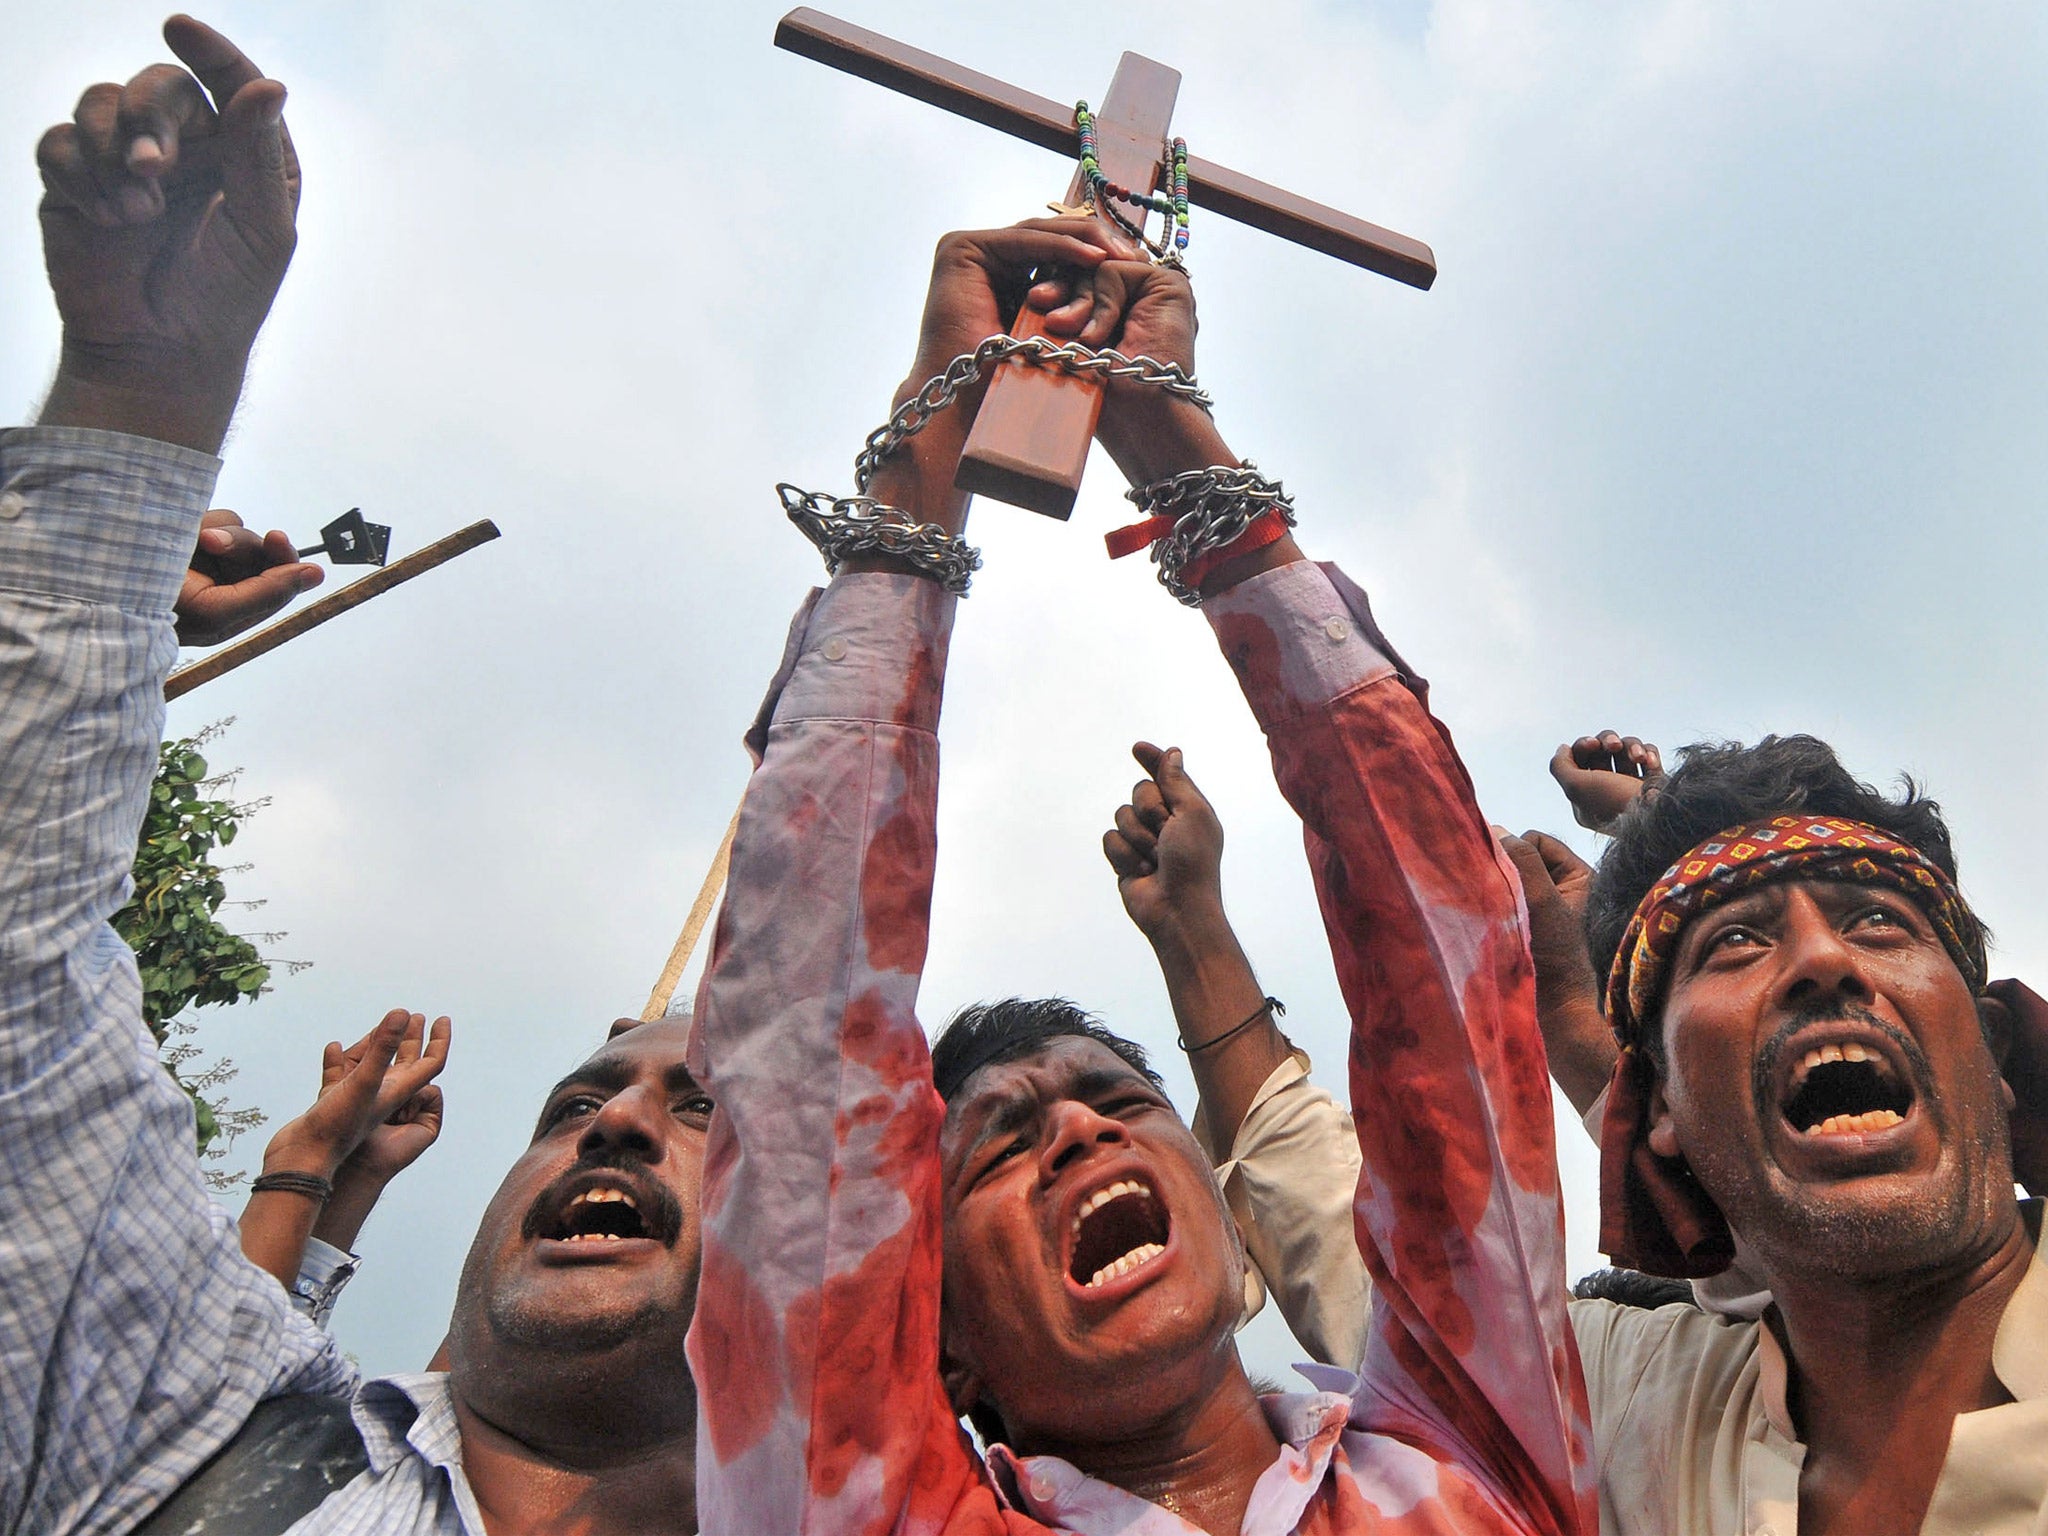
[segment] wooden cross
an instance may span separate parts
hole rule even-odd
[[[1101,406],[1101,386],[1095,381],[1021,363],[1006,364],[991,383],[967,443],[957,478],[959,488],[1063,519],[1070,515]],[[1073,158],[1080,142],[1071,108],[805,7],[784,16],[774,37],[777,45]],[[1437,275],[1429,246],[1204,160],[1189,157],[1189,197],[1194,205],[1424,290]],[[1160,183],[1180,74],[1157,62],[1126,51],[1096,118],[1097,157],[1109,182],[1149,192]],[[1011,332],[1019,337],[1044,333],[1040,315],[1026,309]],[[1081,204],[1089,190],[1078,168],[1063,202]]]

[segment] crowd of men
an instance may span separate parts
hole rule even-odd
[[[318,577],[289,547],[207,507],[249,354],[292,255],[300,173],[280,86],[211,28],[179,16],[164,31],[179,64],[93,87],[39,145],[47,269],[64,328],[59,372],[35,424],[0,437],[0,1527],[9,1533],[248,1532],[1189,1533],[2015,1533],[2048,1529],[2048,1287],[2033,1191],[2048,1183],[2048,1003],[1993,978],[1938,806],[1871,790],[1809,736],[1692,750],[1668,773],[1654,747],[1606,732],[1561,748],[1552,766],[1581,818],[1613,839],[1594,870],[1553,839],[1490,828],[1425,688],[1343,573],[1305,558],[1286,519],[1267,511],[1182,572],[1269,743],[1278,786],[1297,813],[1350,1024],[1349,1111],[1315,1087],[1223,914],[1220,824],[1177,751],[1138,743],[1139,780],[1103,843],[1130,916],[1153,946],[1202,1104],[1184,1123],[1140,1047],[1066,999],[1002,999],[964,1011],[929,1043],[915,1006],[929,931],[943,684],[966,507],[953,473],[980,396],[972,387],[877,465],[869,490],[906,537],[832,554],[833,580],[803,600],[748,745],[756,758],[707,973],[691,1017],[619,1029],[554,1088],[478,1225],[436,1369],[364,1382],[320,1325],[376,1192],[435,1139],[449,1026],[400,1009],[325,1061],[320,1099],[276,1135],[240,1224],[211,1201],[193,1153],[192,1112],[143,1028],[135,961],[107,923],[125,896],[178,640],[217,641],[274,612]],[[902,401],[1030,305],[1060,338],[1194,369],[1191,287],[1093,216],[1064,216],[942,241]],[[1197,401],[1124,379],[1107,388],[1098,437],[1134,486],[1238,482],[1240,462]],[[1550,1093],[1553,1073],[1601,1145],[1602,1246],[1617,1267],[1577,1300],[1567,1284]],[[1250,1379],[1233,1336],[1268,1291],[1316,1362],[1293,1392]]]

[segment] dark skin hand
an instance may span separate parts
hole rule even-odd
[[[1536,972],[1538,1013],[1551,1073],[1581,1116],[1587,1113],[1610,1080],[1618,1049],[1601,1011],[1602,985],[1589,956],[1580,917],[1594,871],[1567,846],[1551,835],[1531,830],[1519,838],[1496,826],[1495,832],[1520,874],[1530,918],[1530,947]]]
[[[218,452],[240,393],[248,355],[292,256],[300,185],[299,164],[281,117],[286,92],[218,32],[182,14],[165,23],[164,39],[186,66],[154,64],[123,85],[98,83],[81,95],[72,120],[47,131],[36,154],[46,191],[40,210],[47,272],[64,326],[59,372],[40,417],[42,425],[91,427],[132,433],[210,453]]]
[[[437,1019],[429,1036],[424,1016],[395,1008],[348,1050],[331,1041],[323,1054],[322,1086],[312,1106],[277,1131],[264,1152],[263,1173],[296,1172],[329,1179],[336,1191],[326,1208],[297,1192],[265,1191],[252,1194],[239,1225],[244,1255],[289,1288],[296,1280],[309,1233],[346,1250],[387,1180],[432,1143],[440,1125],[440,1090],[430,1085],[446,1064],[450,1021]],[[373,1149],[367,1159],[358,1159],[365,1146]]]
[[[1099,262],[1086,272],[1056,275],[1043,296],[1079,309],[1085,299],[1091,333],[1104,337],[1090,345],[1113,345],[1120,351],[1178,365],[1194,375],[1194,347],[1198,326],[1192,289],[1184,271],[1128,259]],[[1240,463],[1209,415],[1185,400],[1143,383],[1124,382],[1107,389],[1096,436],[1132,485],[1143,485],[1187,470]],[[1246,555],[1220,563],[1202,579],[1201,594],[1212,597],[1257,574],[1305,558],[1290,533]],[[1115,304],[1124,306],[1115,325],[1103,325],[1103,318]]]
[[[1646,786],[1663,772],[1659,748],[1634,737],[1608,730],[1559,746],[1551,761],[1550,770],[1564,792],[1579,825],[1596,832],[1606,832],[1620,815],[1633,805]]]
[[[894,394],[891,410],[910,398],[960,354],[973,351],[986,337],[1006,332],[1024,302],[1045,310],[1048,329],[1055,337],[1094,343],[1108,329],[1084,304],[1046,284],[1032,284],[1037,269],[1088,270],[1108,259],[1115,248],[1093,218],[1032,220],[1006,229],[948,234],[938,243],[912,370]],[[986,390],[986,378],[965,388],[952,406],[938,413],[879,470],[871,488],[873,496],[923,522],[936,523],[957,536],[964,526],[968,497],[952,488],[960,453]],[[884,555],[851,558],[844,568],[853,571],[900,571],[908,568]]]
[[[325,574],[319,566],[300,561],[289,535],[276,529],[263,535],[244,526],[240,517],[231,510],[215,509],[204,513],[192,561],[175,606],[176,632],[180,645],[207,646],[221,643],[272,616],[299,594],[320,584]]]
[[[1128,914],[1155,951],[1206,1115],[1212,1160],[1225,1158],[1261,1086],[1289,1054],[1289,1046],[1270,1013],[1258,1013],[1265,997],[1223,910],[1220,871],[1224,834],[1214,810],[1186,772],[1180,751],[1138,742],[1131,750],[1148,777],[1138,782],[1102,842]],[[1209,1045],[1234,1029],[1227,1040]]]

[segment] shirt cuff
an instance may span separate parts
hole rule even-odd
[[[1266,730],[1326,705],[1365,684],[1396,672],[1398,660],[1384,642],[1359,591],[1323,565],[1301,560],[1256,575],[1203,603],[1203,608],[1233,669],[1238,673],[1261,726]]]
[[[360,1258],[310,1235],[306,1241],[298,1274],[291,1289],[293,1305],[317,1325],[325,1329],[342,1290],[359,1270]]]
[[[811,594],[794,618],[782,662],[747,740],[758,762],[770,725],[822,719],[857,720],[931,731],[937,728],[951,628],[958,598],[934,581],[915,576],[889,573],[847,573],[836,577],[828,588]]]
[[[217,457],[147,438],[72,426],[0,430],[0,588],[38,592],[117,607],[140,615],[167,615],[172,610],[192,557],[201,515],[208,507],[221,464]]]

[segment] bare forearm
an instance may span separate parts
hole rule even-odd
[[[1211,1152],[1225,1158],[1261,1086],[1290,1051],[1270,1012],[1263,1011],[1265,998],[1250,964],[1219,905],[1183,924],[1176,932],[1153,940],[1177,1026],[1215,1144]]]
[[[316,1202],[302,1195],[279,1191],[263,1191],[252,1194],[240,1220],[240,1235],[243,1254],[251,1263],[271,1274],[289,1291],[295,1283],[303,1260],[305,1247],[320,1209]]]
[[[1551,1076],[1582,1117],[1609,1084],[1618,1052],[1612,1033],[1595,1008],[1553,1008],[1541,1006],[1541,975],[1539,971],[1539,1022],[1544,1038]]]
[[[380,1198],[385,1186],[384,1180],[365,1177],[350,1177],[345,1172],[336,1177],[334,1194],[321,1209],[311,1228],[311,1235],[343,1251],[352,1251],[363,1225]]]
[[[211,454],[219,452],[241,395],[247,357],[226,358],[209,365],[167,366],[157,378],[132,370],[128,376],[115,378],[110,370],[80,365],[67,355],[38,415],[38,425],[91,428],[153,439]]]

